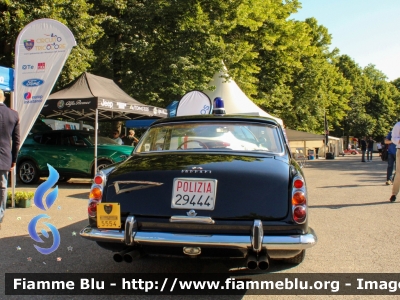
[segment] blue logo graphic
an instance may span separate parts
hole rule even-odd
[[[209,111],[210,107],[206,105],[204,105],[203,109],[199,112],[202,114],[207,114]]]
[[[44,82],[44,80],[35,78],[33,79],[28,79],[22,82],[23,85],[27,87],[36,87],[42,85]]]
[[[34,196],[34,202],[36,206],[40,209],[45,211],[49,209],[54,203],[58,195],[58,185],[46,196],[46,200],[45,200],[47,208],[45,208],[43,201],[44,194],[58,181],[59,177],[58,173],[51,165],[47,164],[49,171],[49,176],[48,180],[43,183],[38,187]],[[44,223],[50,230],[53,236],[53,245],[49,248],[44,248],[34,245],[38,252],[46,255],[56,251],[60,244],[60,235],[56,227],[49,223]],[[38,235],[36,231],[36,226],[39,220],[43,218],[51,218],[45,214],[40,214],[33,218],[28,225],[28,231],[31,238],[35,241],[41,243],[45,243]],[[43,229],[42,228],[41,232],[44,237],[49,238],[48,232]]]
[[[29,65],[22,65],[22,70],[32,70],[35,68],[33,67],[35,66],[31,65],[27,64]]]

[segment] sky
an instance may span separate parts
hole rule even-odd
[[[332,37],[331,46],[331,50],[335,47],[339,49],[341,55],[348,55],[362,68],[370,64],[375,65],[375,68],[381,71],[387,76],[389,81],[400,78],[400,0],[300,0],[302,8],[297,13],[292,15],[291,18],[304,21],[307,18],[313,17],[317,20],[319,25],[322,25],[327,28]]]

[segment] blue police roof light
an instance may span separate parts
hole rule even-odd
[[[222,115],[226,113],[225,110],[224,106],[224,102],[222,98],[220,97],[216,97],[214,100],[213,110],[213,114]]]

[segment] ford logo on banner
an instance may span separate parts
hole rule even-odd
[[[38,79],[29,79],[24,81],[23,80],[22,84],[27,87],[34,87],[42,85],[44,82],[44,80]]]

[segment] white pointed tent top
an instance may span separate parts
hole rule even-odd
[[[216,86],[216,90],[212,91],[207,90],[203,92],[210,97],[212,102],[216,97],[221,97],[224,101],[225,108],[226,114],[238,114],[255,115],[273,118],[283,127],[283,123],[282,119],[273,116],[269,114],[260,108],[250,99],[244,93],[235,82],[233,79],[227,81],[224,76],[227,74],[227,70],[224,65],[224,70],[216,73],[210,83],[211,86]]]

